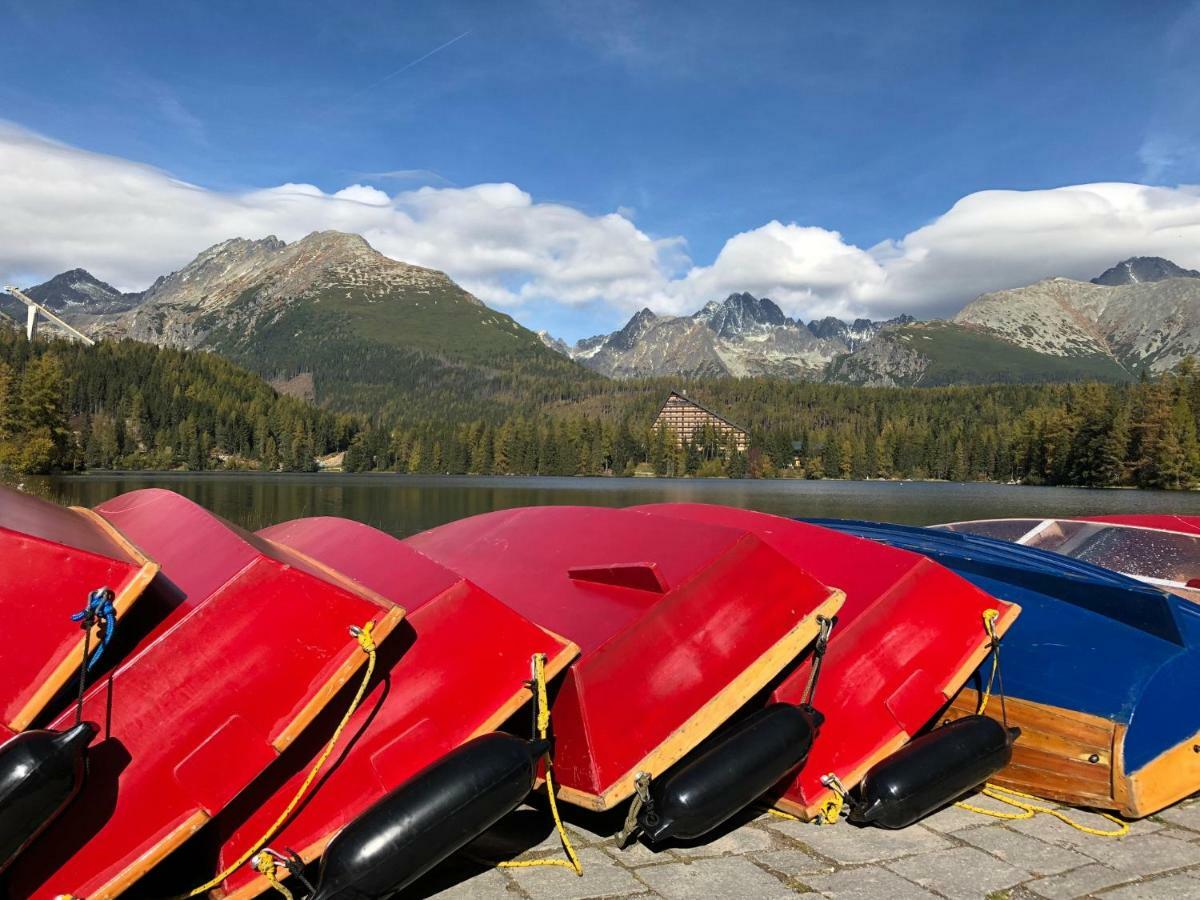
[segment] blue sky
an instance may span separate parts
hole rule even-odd
[[[528,3],[24,3],[0,3],[7,55],[0,87],[0,120],[82,151],[148,165],[220,195],[234,196],[288,183],[312,184],[328,195],[357,183],[393,195],[426,185],[441,190],[510,182],[537,203],[566,206],[594,219],[617,211],[649,239],[665,241],[660,264],[667,284],[714,262],[732,236],[775,222],[833,232],[854,249],[898,240],[945,215],[962,197],[989,190],[1033,191],[1100,182],[1173,186],[1200,183],[1200,67],[1193,61],[1200,25],[1197,3],[710,3],[562,2]],[[515,300],[526,275],[494,272],[495,301],[529,324],[574,336],[621,322],[637,304],[636,297],[583,296],[567,302],[540,287]],[[889,311],[887,292],[833,295],[817,277],[789,310]]]

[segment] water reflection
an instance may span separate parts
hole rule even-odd
[[[1200,515],[1200,494],[942,483],[561,478],[422,477],[391,475],[236,475],[155,473],[30,479],[26,487],[69,504],[90,506],[123,492],[152,485],[173,489],[236,523],[252,529],[302,516],[342,516],[361,521],[401,537],[459,518],[498,509],[521,506],[571,504],[617,506],[670,501],[706,502],[751,508],[788,516],[830,516],[918,524],[977,518],[1022,516],[1041,517],[1113,513],[1176,513]]]

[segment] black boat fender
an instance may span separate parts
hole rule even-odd
[[[824,718],[810,706],[775,703],[755,712],[717,738],[693,759],[650,785],[648,794],[637,814],[637,825],[648,841],[658,843],[671,839],[692,839],[700,837],[717,827],[767,792],[805,761]]]
[[[364,900],[389,896],[407,886],[515,809],[531,792],[540,758],[549,750],[548,741],[528,741],[505,733],[491,733],[475,738],[425,768],[373,804],[333,838],[323,854],[316,891],[310,900]]]
[[[920,736],[870,769],[861,782],[856,802],[851,806],[848,818],[851,823],[871,824],[890,829],[905,828],[983,783],[1011,761],[1013,741],[1021,734],[1018,728],[1009,728],[988,716],[976,715],[962,718]]]
[[[77,794],[82,786],[86,770],[86,749],[99,730],[91,722],[81,722],[64,731],[32,730],[17,734],[0,746],[0,873],[4,870],[17,856],[50,822],[54,820]]]
[[[696,839],[708,833],[745,808],[804,763],[825,719],[812,705],[836,617],[818,616],[819,630],[814,643],[809,679],[800,704],[775,703],[760,709],[701,747],[697,755],[650,785],[646,774],[639,775],[638,792],[617,842],[623,847],[637,830],[652,844],[674,839]]]

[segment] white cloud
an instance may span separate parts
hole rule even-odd
[[[697,302],[736,289],[773,297],[790,314],[804,317],[828,315],[888,317],[904,312],[920,315],[948,315],[981,293],[1025,284],[1054,275],[1088,279],[1130,255],[1162,255],[1190,268],[1200,266],[1200,187],[1165,188],[1123,183],[1104,183],[1031,191],[983,191],[964,197],[938,219],[898,239],[865,250],[844,242],[838,232],[773,222],[729,239],[712,265],[694,268],[670,289]]]
[[[289,184],[240,194],[222,193],[187,184],[151,167],[66,146],[0,122],[0,279],[33,280],[79,265],[125,289],[141,289],[162,272],[179,267],[205,247],[233,236],[256,238],[273,233],[290,242],[313,230],[332,229],[361,233],[380,251],[399,259],[444,270],[485,301],[510,308],[532,301],[608,305],[624,315],[644,305],[663,313],[691,312],[704,302],[741,290],[772,297],[789,313],[799,317],[950,313],[981,292],[1023,284],[1052,275],[1088,278],[1128,255],[1163,255],[1191,268],[1200,267],[1200,188],[1107,183],[1033,191],[985,191],[966,196],[940,217],[900,238],[868,248],[854,246],[833,230],[776,221],[731,237],[710,265],[693,265],[680,237],[655,238],[640,230],[625,211],[597,216],[560,204],[538,202],[514,184],[419,188],[394,194],[356,183],[331,194],[311,185]]]
[[[530,298],[551,298],[569,305],[603,300],[626,309],[661,294],[671,273],[681,266],[679,239],[653,240],[620,214],[592,216],[564,205],[538,202],[512,184],[483,184],[465,188],[424,187],[391,195],[371,186],[352,185],[331,194],[308,184],[288,184],[241,194],[219,193],[184,183],[155,168],[66,146],[10,125],[0,124],[0,278],[36,278],[80,266],[124,289],[142,289],[159,274],[182,265],[207,246],[233,236],[257,238],[273,233],[290,242],[314,230],[334,229],[363,234],[378,250],[395,258],[448,271],[486,301],[511,306]]]

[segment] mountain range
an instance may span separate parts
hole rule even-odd
[[[635,314],[620,331],[584,339],[569,349],[562,342],[544,338],[548,346],[611,378],[675,375],[736,377],[764,375],[812,379],[823,379],[832,362],[869,344],[883,328],[910,323],[913,317],[907,316],[881,323],[859,318],[849,324],[831,316],[805,325],[791,319],[769,298],[757,298],[748,293],[733,293],[722,301],[711,301],[691,316],[658,316],[647,308]]]
[[[916,321],[911,315],[880,322],[860,318],[849,324],[833,317],[805,324],[788,318],[773,301],[741,293],[707,305],[691,316],[661,317],[643,308],[619,331],[581,340],[573,348],[546,336],[547,345],[604,375],[615,378],[680,374],[724,376],[766,375],[876,386],[1094,380],[1125,381],[1170,370],[1186,356],[1200,354],[1200,274],[1161,258],[1135,257],[1117,264],[1089,283],[1058,277],[976,298],[949,320]]]
[[[1089,283],[1058,277],[977,297],[949,320],[918,321],[907,315],[885,321],[792,320],[771,299],[740,292],[709,302],[690,316],[663,316],[642,308],[618,331],[581,340],[571,347],[545,333],[537,334],[481,302],[443,273],[385,257],[358,235],[319,231],[297,241],[232,239],[210,247],[181,269],[161,277],[143,292],[123,293],[81,269],[72,269],[26,291],[77,327],[98,337],[128,337],[164,346],[215,351],[269,378],[279,388],[340,410],[366,410],[403,417],[417,408],[453,415],[497,396],[562,397],[563,386],[586,379],[655,376],[718,377],[767,376],[879,386],[1098,379],[1120,381],[1167,371],[1200,349],[1200,273],[1159,258],[1135,257],[1117,264]],[[24,314],[10,297],[0,309]]]
[[[377,252],[359,235],[319,231],[290,244],[271,236],[260,240],[232,239],[208,248],[180,270],[161,277],[141,294],[123,294],[79,269],[56,277],[28,292],[80,329],[97,337],[127,337],[164,346],[215,351],[270,379],[279,388],[337,409],[387,411],[400,415],[416,393],[426,402],[440,394],[447,412],[466,398],[484,396],[526,376],[561,376],[579,368],[545,348],[537,336],[504,314],[489,308],[443,273],[393,260]]]

